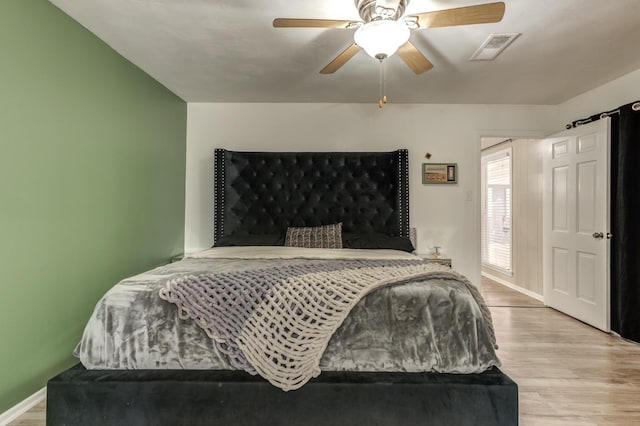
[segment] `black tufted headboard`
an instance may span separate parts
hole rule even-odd
[[[234,234],[276,234],[286,232],[287,226],[314,226],[342,222],[344,233],[382,233],[392,236],[409,236],[408,150],[404,149],[391,152],[240,152],[216,149],[214,164],[215,212],[214,225],[215,239]]]

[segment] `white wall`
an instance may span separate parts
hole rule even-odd
[[[411,226],[418,228],[418,251],[427,253],[434,244],[442,246],[445,255],[453,258],[454,268],[479,285],[480,280],[479,231],[479,168],[480,136],[525,135],[545,135],[560,129],[553,127],[555,107],[545,106],[478,105],[426,105],[390,104],[380,111],[375,104],[212,104],[190,103],[188,107],[185,248],[188,252],[209,247],[213,240],[213,176],[212,159],[215,148],[261,151],[388,151],[408,147],[410,155],[410,188]],[[421,185],[421,168],[426,151],[432,154],[431,162],[458,162],[460,182],[456,185]]]
[[[565,125],[579,119],[585,118],[598,113],[614,109],[623,105],[640,100],[640,69],[624,76],[577,96],[566,101],[558,105],[558,119],[555,126],[563,130]]]

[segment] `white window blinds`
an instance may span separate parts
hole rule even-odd
[[[481,164],[482,176],[482,192],[481,196],[482,206],[481,228],[482,260],[483,265],[497,270],[508,275],[512,275],[512,207],[511,148],[487,155],[483,155]]]

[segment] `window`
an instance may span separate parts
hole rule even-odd
[[[483,265],[508,275],[512,275],[512,198],[511,173],[512,165],[510,148],[486,155],[482,155],[481,161],[482,181],[482,192],[481,196],[482,208],[481,228],[482,260]]]

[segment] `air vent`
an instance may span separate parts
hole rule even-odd
[[[474,53],[470,59],[472,61],[482,61],[493,60],[508,46],[521,34],[519,33],[502,33],[498,34],[492,34],[486,39],[475,53]]]

